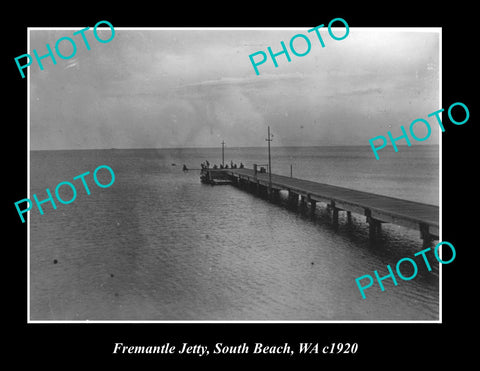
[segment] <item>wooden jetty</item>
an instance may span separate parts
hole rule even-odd
[[[367,217],[366,221],[369,225],[369,232],[370,238],[374,239],[381,230],[381,223],[391,223],[405,227],[418,230],[425,246],[439,239],[439,206],[432,205],[366,192],[305,180],[273,174],[258,172],[251,169],[202,169],[202,181],[212,184],[223,184],[227,182],[260,195],[266,195],[269,200],[276,201],[280,199],[279,191],[283,190],[288,191],[288,203],[293,206],[298,206],[309,211],[314,216],[317,202],[327,203],[327,207],[331,212],[334,226],[338,228],[338,220],[339,212],[346,212],[348,222],[351,223],[351,212]]]

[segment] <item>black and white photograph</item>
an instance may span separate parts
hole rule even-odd
[[[255,4],[154,4],[37,4],[8,13],[4,50],[4,205],[4,293],[6,356],[20,365],[63,369],[70,366],[158,368],[173,366],[252,363],[270,369],[276,362],[300,368],[310,362],[315,368],[348,363],[356,367],[435,367],[449,358],[465,362],[474,352],[475,294],[476,251],[475,244],[476,131],[474,12],[462,2],[428,8],[406,2],[399,4]]]
[[[56,45],[57,54],[73,57],[52,62],[50,55],[42,60],[43,70],[33,63],[29,70],[30,164],[29,308],[31,321],[440,321],[440,269],[432,248],[439,242],[440,172],[440,126],[427,115],[440,109],[441,29],[350,28],[338,20],[331,27],[313,28],[110,28],[106,24],[83,32],[87,43],[72,29],[30,29],[30,50],[44,51],[45,44]],[[428,117],[431,127],[421,122],[408,131],[412,120]],[[389,143],[381,148],[370,139],[383,136]],[[424,254],[432,269],[416,253],[430,246],[431,252]],[[401,138],[403,125],[409,136]],[[397,261],[410,257],[396,268]]]

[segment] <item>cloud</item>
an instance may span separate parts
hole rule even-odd
[[[93,44],[90,51],[79,48],[75,57],[46,67],[44,71],[31,68],[31,148],[55,148],[212,146],[224,139],[232,145],[264,145],[265,127],[269,124],[276,133],[276,142],[291,145],[337,144],[363,144],[369,137],[380,135],[386,124],[393,125],[405,124],[411,118],[422,117],[438,108],[438,34],[373,31],[359,33],[353,27],[348,38],[338,42],[330,41],[325,48],[317,47],[304,57],[292,57],[292,61],[280,60],[277,69],[269,59],[257,77],[247,55],[277,44],[299,32],[291,29],[283,30],[234,29],[230,30],[123,30],[119,28],[114,40],[107,44]],[[31,40],[34,48],[67,35],[72,31],[36,31]]]
[[[296,80],[305,79],[305,74],[298,72],[293,73],[271,74],[263,74],[260,76],[254,75],[246,77],[221,77],[218,79],[210,80],[206,80],[198,82],[183,85],[178,87],[178,89],[183,89],[192,87],[203,86],[207,86],[246,85],[252,85],[261,84],[265,82],[278,81]]]

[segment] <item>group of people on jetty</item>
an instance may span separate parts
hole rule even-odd
[[[227,169],[231,168],[232,169],[240,168],[240,169],[244,168],[244,167],[243,163],[239,163],[241,164],[237,166],[237,164],[232,161],[230,163],[230,168],[228,164],[222,165],[224,164],[220,164],[218,167],[215,163],[212,168],[213,169]],[[201,168],[204,169],[208,169],[210,168],[210,164],[207,159],[205,162],[201,163]]]
[[[245,165],[241,162],[237,167],[237,164],[232,161],[230,163],[230,168],[228,164],[222,165],[224,164],[220,164],[218,167],[215,163],[211,168],[214,169],[227,169],[231,168],[232,169],[236,169],[238,168],[243,169]],[[206,161],[201,163],[201,168],[202,170],[206,169],[210,169],[210,164],[208,160],[204,160]],[[185,164],[183,166],[183,170],[184,172],[189,170]]]

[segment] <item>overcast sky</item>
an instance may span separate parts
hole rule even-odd
[[[55,41],[64,36],[72,37],[77,43],[77,54],[70,60],[57,59],[57,65],[45,59],[43,72],[35,63],[29,68],[30,79],[31,149],[141,148],[218,147],[223,139],[231,146],[264,146],[267,124],[275,136],[276,145],[369,145],[368,139],[391,132],[401,136],[400,125],[407,127],[415,118],[423,118],[439,108],[439,32],[430,30],[426,32],[352,28],[347,38],[340,41],[331,40],[326,29],[320,33],[326,45],[323,49],[314,34],[306,31],[313,27],[280,29],[158,29],[152,30],[115,28],[116,34],[111,42],[102,45],[94,39],[92,28],[85,33],[92,50],[86,50],[80,35],[71,35],[84,26],[69,30],[30,30],[30,49],[37,49],[39,56],[46,53],[46,42],[54,49]],[[290,64],[283,55],[278,57],[279,68],[275,68],[271,60],[259,66],[260,75],[256,75],[248,56],[271,45],[274,52],[280,50],[281,39],[288,46],[290,38],[299,33],[307,34],[312,44],[310,53],[301,58],[291,54]],[[432,118],[427,118],[432,124],[432,137],[421,144],[438,144],[439,131]],[[66,55],[71,53],[67,42],[63,42],[60,50]],[[300,38],[294,43],[300,53],[304,49]],[[111,32],[106,29],[101,37],[107,40]],[[422,131],[419,124],[417,136],[421,137]]]

